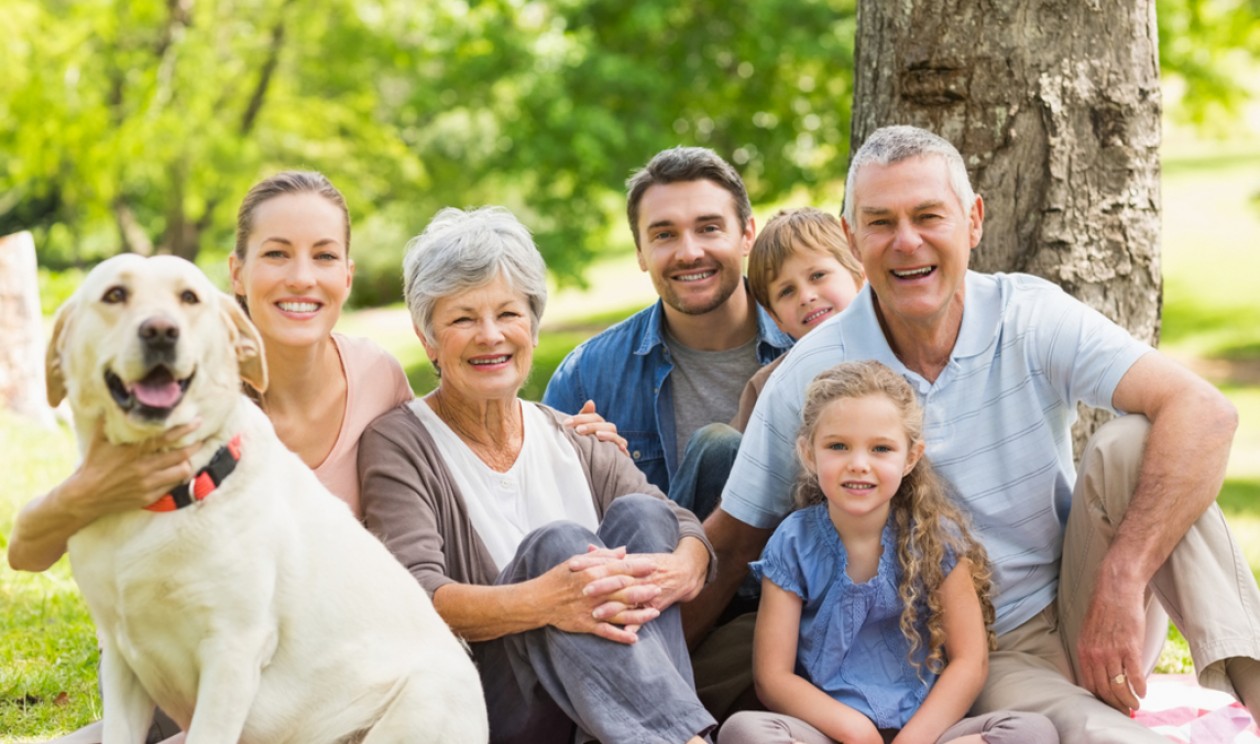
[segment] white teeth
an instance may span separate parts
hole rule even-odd
[[[841,484],[843,487],[851,489],[870,489],[874,488],[874,484],[850,482]]]
[[[681,275],[677,277],[678,280],[687,282],[694,281],[705,278],[712,275],[715,272],[709,271],[708,271],[691,274]]]
[[[828,314],[832,311],[832,308],[823,308],[807,315],[803,320],[803,323],[808,324],[821,317]]]
[[[897,271],[895,270],[891,273],[900,278],[912,278],[918,276],[922,276],[932,272],[935,267],[931,266],[921,268],[907,271]]]
[[[315,312],[319,307],[318,303],[308,302],[279,302],[278,307],[282,310],[288,312],[304,313]]]
[[[474,360],[470,360],[470,363],[474,365],[490,365],[503,363],[507,361],[509,357],[506,355],[492,358],[486,358]]]

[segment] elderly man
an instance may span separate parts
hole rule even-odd
[[[1255,715],[1260,706],[1260,594],[1214,500],[1222,481],[1237,418],[1234,409],[1216,389],[1048,282],[1025,275],[989,275],[968,271],[969,254],[983,235],[984,202],[971,189],[962,158],[952,144],[913,127],[888,127],[875,132],[854,157],[849,171],[843,223],[870,282],[844,314],[802,339],[771,378],[750,423],[719,508],[704,525],[719,555],[719,580],[698,601],[712,612],[739,582],[774,527],[791,507],[789,491],[798,469],[792,450],[805,386],[819,371],[846,359],[876,359],[904,375],[918,391],[926,410],[927,453],[968,510],[994,564],[998,648],[991,656],[989,681],[976,704],[977,712],[1006,708],[1045,712],[1067,742],[1163,742],[1126,715],[1140,704],[1154,655],[1144,644],[1151,618],[1164,619],[1154,598],[1167,609],[1189,641],[1201,684],[1234,692]],[[1099,429],[1084,453],[1079,476],[1072,461],[1070,429],[1078,401],[1127,414]]]

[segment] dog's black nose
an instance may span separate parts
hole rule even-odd
[[[180,330],[177,324],[164,317],[154,317],[146,320],[139,327],[138,335],[145,346],[153,350],[171,350],[179,339]]]

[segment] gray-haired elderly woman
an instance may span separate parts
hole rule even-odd
[[[440,378],[435,391],[377,419],[361,440],[359,465],[365,521],[430,594],[436,607],[455,632],[470,642],[480,670],[495,742],[571,742],[575,733],[607,743],[699,742],[716,724],[696,698],[677,604],[698,594],[713,566],[711,549],[695,516],[666,499],[613,443],[575,433],[558,411],[517,398],[530,370],[546,296],[545,265],[526,228],[507,210],[492,207],[468,211],[444,209],[410,245],[404,263],[404,292],[419,337]]]

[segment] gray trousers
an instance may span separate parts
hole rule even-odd
[[[1095,584],[1099,565],[1127,508],[1138,478],[1150,424],[1143,416],[1129,415],[1109,422],[1096,432],[1083,453],[1065,537],[1057,602],[1015,629],[998,637],[998,649],[990,655],[989,678],[972,712],[1011,708],[1044,713],[1056,724],[1063,741],[1096,744],[1166,743],[1167,739],[1100,701],[1078,684],[1076,643]],[[1144,652],[1147,674],[1152,668],[1166,632],[1166,619],[1170,615],[1189,643],[1200,685],[1235,693],[1223,669],[1225,659],[1237,656],[1260,658],[1260,592],[1236,541],[1230,532],[1219,507],[1213,504],[1191,527],[1150,582],[1147,594],[1147,629]]]
[[[549,626],[472,645],[485,692],[490,719],[491,741],[500,744],[569,744],[576,733],[607,744],[677,744],[707,733],[717,724],[697,699],[679,609],[675,605],[639,630],[637,644],[625,645],[587,634],[571,633]],[[529,533],[495,584],[511,584],[533,579],[573,556],[585,553],[589,544],[606,547],[625,546],[630,553],[672,553],[679,540],[678,522],[664,501],[643,495],[627,495],[614,500],[596,534],[572,522],[557,522]]]
[[[811,725],[793,717],[774,713],[745,711],[736,713],[722,725],[717,744],[836,744],[835,741]],[[963,736],[980,734],[988,744],[1058,744],[1059,738],[1054,727],[1046,717],[1037,714],[1003,711],[964,719],[950,727],[937,740],[937,744],[942,744]],[[891,741],[896,730],[882,730],[885,741]]]

